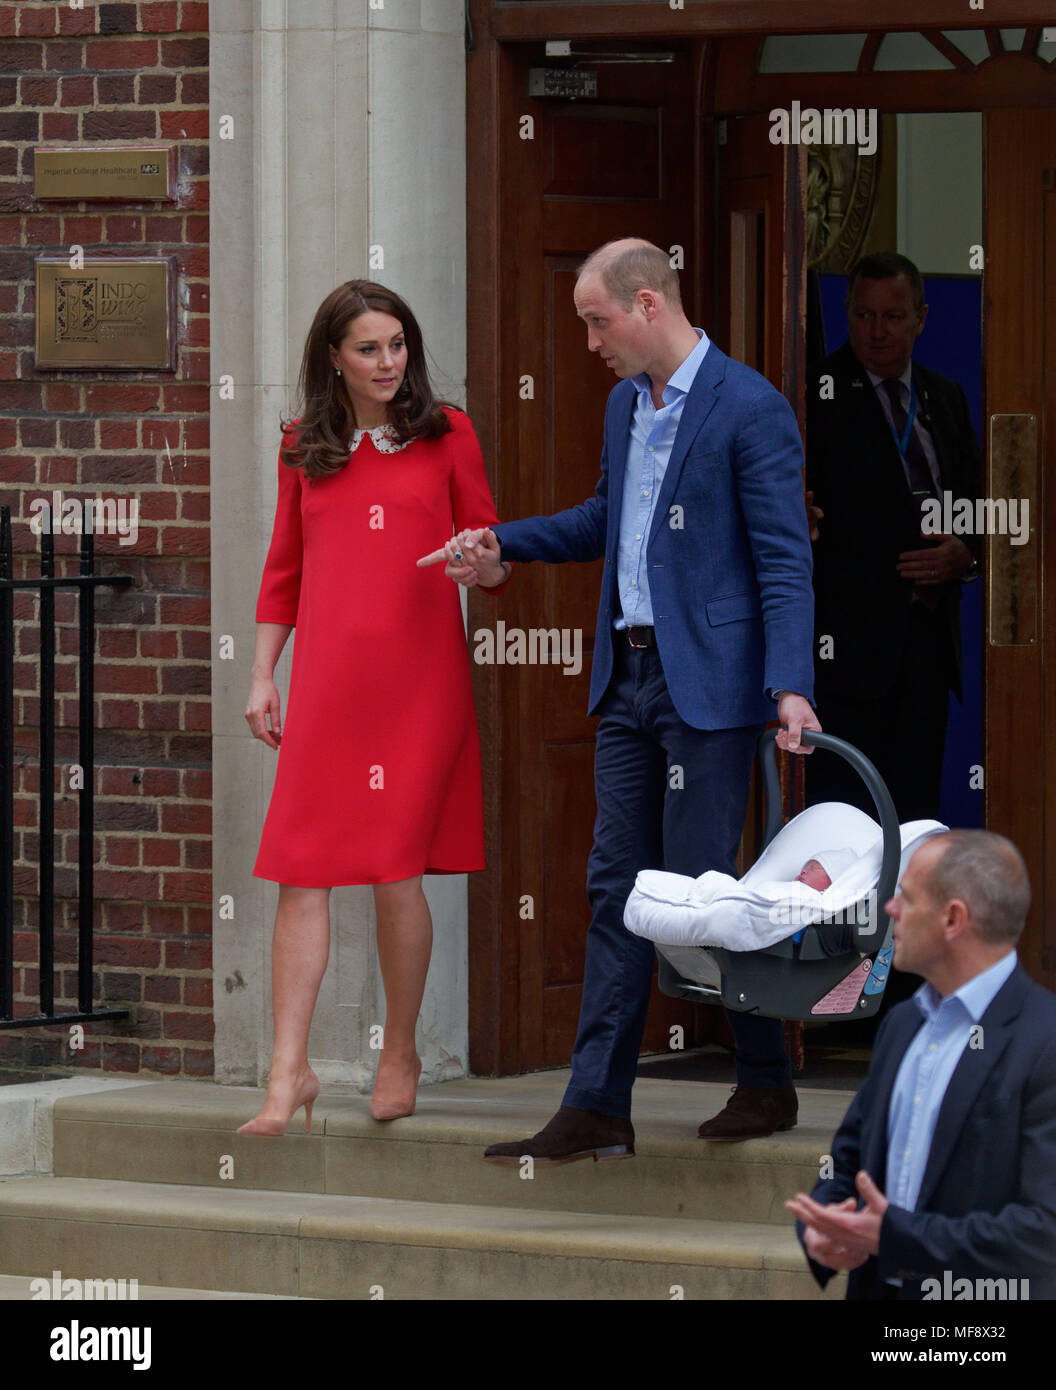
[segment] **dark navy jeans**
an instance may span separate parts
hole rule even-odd
[[[623,911],[639,869],[658,868],[695,877],[710,869],[732,874],[745,818],[751,766],[762,724],[706,732],[685,724],[673,707],[657,648],[632,649],[617,634],[613,677],[599,708],[595,761],[597,813],[587,875],[587,891],[593,914],[587,938],[583,994],[570,1083],[563,1104],[629,1118],[632,1089],[645,1022],[654,960],[654,944],[629,932],[623,924]],[[726,1011],[734,1034],[738,1085],[778,1088],[792,1079],[779,1020]]]

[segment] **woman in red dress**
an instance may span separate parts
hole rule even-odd
[[[280,754],[254,875],[280,883],[272,953],[274,1048],[265,1105],[239,1133],[283,1134],[295,1109],[305,1105],[307,1132],[319,1083],[307,1060],[310,1023],[329,952],[329,892],[333,885],[372,884],[387,1015],[371,1110],[377,1120],[412,1114],[420,1070],[414,1038],[432,947],[432,920],[422,888],[422,873],[458,873],[484,869],[480,755],[459,589],[445,575],[472,585],[476,572],[453,561],[445,571],[415,565],[441,535],[497,521],[477,438],[467,415],[432,395],[419,325],[403,299],[372,281],[351,281],[336,288],[319,307],[307,339],[300,374],[302,414],[283,429],[274,530],[256,607],[257,637],[247,718],[254,735]],[[293,626],[297,628],[284,729],[273,668]]]

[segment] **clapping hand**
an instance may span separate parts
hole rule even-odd
[[[446,560],[445,575],[466,587],[480,586],[490,588],[502,583],[508,574],[500,561],[501,547],[491,528],[465,528],[439,549],[418,559],[417,567],[424,568]]]

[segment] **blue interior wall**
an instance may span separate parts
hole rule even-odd
[[[961,617],[965,693],[963,706],[951,694],[949,724],[946,743],[941,816],[949,826],[980,827],[983,823],[983,792],[970,786],[972,768],[982,765],[982,583],[978,580],[963,586]],[[976,276],[924,275],[925,297],[929,310],[925,327],[914,347],[914,360],[957,381],[964,388],[976,433],[980,437],[982,418],[981,278]],[[833,351],[847,340],[845,307],[846,275],[821,275],[820,284],[827,351]]]

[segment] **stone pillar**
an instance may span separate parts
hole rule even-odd
[[[465,126],[464,13],[459,0],[210,0],[211,503],[212,507],[214,992],[216,1080],[230,1084],[263,1083],[271,1052],[270,949],[278,887],[251,875],[274,776],[276,755],[251,736],[244,718],[254,646],[256,598],[274,516],[280,412],[291,412],[304,342],[317,305],[342,280],[365,276],[387,284],[408,300],[420,321],[438,394],[465,401]],[[369,1027],[384,1020],[384,1004],[375,951],[373,901],[369,887],[347,887],[331,892],[331,958],[315,1015],[309,1052],[321,1079],[370,1087],[376,1058],[369,1045]],[[434,953],[419,1028],[424,1081],[464,1074],[467,1054],[467,888],[465,874],[425,880],[435,929]],[[285,701],[294,631],[275,673]],[[222,638],[232,638],[234,659],[222,659]]]

